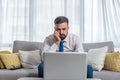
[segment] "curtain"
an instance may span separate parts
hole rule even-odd
[[[120,47],[120,33],[119,29],[120,23],[120,0],[0,0],[0,49],[11,49],[13,44],[14,39],[15,40],[19,40],[34,41],[43,42],[46,36],[53,33],[54,29],[54,19],[58,16],[64,16],[68,17],[69,21],[70,30],[69,31],[70,33],[74,33],[79,36],[80,36],[82,42],[90,42],[107,41],[111,40],[114,42],[115,46],[116,47]]]
[[[83,0],[37,0],[35,1],[36,5],[36,12],[35,10],[36,14],[36,19],[35,17],[36,21],[36,27],[35,31],[36,29],[35,35],[33,39],[39,41],[43,41],[45,38],[47,36],[52,33],[53,33],[54,29],[54,19],[58,16],[64,16],[68,17],[68,18],[70,22],[69,21],[70,28],[69,32],[72,33],[70,32],[77,34],[79,37],[80,35],[80,28],[81,24],[84,24],[80,22],[80,5],[81,7],[80,2],[81,4]]]
[[[84,7],[85,5],[84,10],[85,15],[84,20],[85,18],[84,23],[84,37],[85,35],[84,40],[86,42],[91,42],[106,41],[113,41],[115,46],[116,47],[120,47],[120,27],[119,29],[120,25],[120,0],[85,0],[84,5]]]
[[[84,14],[80,11],[81,5],[79,5],[83,3],[83,0],[0,0],[0,28],[1,26],[0,33],[0,49],[11,49],[13,44],[14,39],[15,40],[19,40],[34,41],[43,42],[46,36],[53,33],[54,29],[54,19],[58,16],[64,16],[68,17],[69,21],[70,21],[69,26],[70,24],[70,33],[74,33],[80,36],[80,31],[82,30],[78,28],[83,25],[83,23],[80,17],[80,13],[82,15]],[[83,16],[82,17],[83,19]]]
[[[29,0],[0,0],[0,13],[1,11],[0,18],[0,28],[1,26],[0,35],[0,45],[1,45],[0,49],[11,49],[11,48],[13,41],[18,39],[19,40],[29,40]]]

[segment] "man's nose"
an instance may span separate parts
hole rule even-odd
[[[62,30],[60,30],[60,34],[63,34],[64,31]]]

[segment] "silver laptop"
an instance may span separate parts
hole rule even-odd
[[[70,80],[86,80],[87,74],[87,55],[84,51],[83,53],[81,52],[61,52],[63,53],[59,52],[45,52],[43,58],[44,56],[43,60],[44,58],[44,80],[67,80],[65,79]]]

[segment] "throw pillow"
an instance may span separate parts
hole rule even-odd
[[[92,66],[93,68],[93,70],[101,71],[104,66],[104,62],[107,50],[108,50],[108,47],[106,46],[104,47],[92,49],[91,48],[88,52],[88,64]]]
[[[108,53],[106,56],[104,65],[104,69],[110,70],[113,71],[120,72],[120,53],[118,52],[114,52],[112,53]]]
[[[40,63],[41,63],[40,54],[40,50],[29,51],[25,51],[19,50],[20,57],[22,65],[24,68],[37,68]]]
[[[1,51],[0,52],[0,56],[6,54],[10,54],[11,52],[7,50],[3,50]],[[5,68],[3,63],[2,62],[0,57],[0,67],[1,69]]]
[[[1,60],[5,66],[6,69],[13,69],[20,68],[21,67],[20,58],[19,60],[19,55],[15,53],[13,54],[12,52],[11,54],[1,55]]]

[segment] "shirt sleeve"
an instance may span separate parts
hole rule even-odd
[[[81,42],[79,37],[76,37],[75,44],[75,52],[84,52],[82,44],[82,42]]]
[[[47,37],[44,41],[44,44],[43,49],[41,55],[41,60],[43,60],[43,56],[44,52],[54,52],[58,51],[59,48],[57,44],[56,46],[56,44],[52,39]],[[52,43],[52,41],[53,41],[53,42]]]
[[[48,38],[46,38],[44,42],[44,45],[42,53],[43,52],[47,52],[45,51],[50,52],[56,52],[58,49],[58,45],[56,45],[56,43],[52,40],[51,40]],[[53,42],[52,43],[52,41],[53,41]]]

